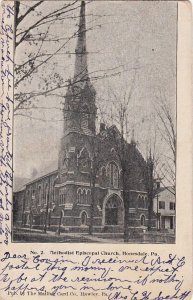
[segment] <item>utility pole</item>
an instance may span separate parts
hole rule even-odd
[[[23,198],[22,212],[22,221],[21,226],[22,228],[25,224],[25,215],[24,214],[26,202],[26,192]]]
[[[159,196],[157,193],[157,230],[159,230]]]
[[[49,194],[48,192],[47,202],[46,209],[45,220],[44,229],[44,233],[47,233],[47,224],[48,212],[49,198]]]
[[[61,229],[62,213],[62,211],[61,209],[60,215],[58,227],[57,234],[60,235]]]
[[[31,198],[30,205],[30,232],[32,228],[32,200],[33,202],[32,195],[32,189],[30,189],[30,193],[31,197],[29,198]]]
[[[45,220],[44,229],[44,233],[47,233],[47,224],[48,214],[49,206],[49,202],[50,196],[49,198],[50,188],[50,179],[49,177],[48,186],[48,193],[47,197],[46,201],[47,199],[46,210]]]

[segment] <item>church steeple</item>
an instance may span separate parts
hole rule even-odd
[[[96,93],[94,88],[90,80],[88,72],[87,56],[86,43],[86,28],[85,7],[85,3],[83,0],[81,3],[80,15],[77,41],[75,52],[76,53],[75,62],[74,77],[70,80],[65,98],[64,109],[64,133],[65,135],[71,132],[78,132],[82,134],[91,135],[95,133],[96,110],[95,99]]]
[[[86,41],[86,28],[85,9],[85,2],[83,1],[82,0],[81,5],[80,16],[78,32],[78,36],[77,43],[75,51],[76,54],[75,63],[74,79],[73,80],[75,83],[80,81],[84,81],[83,82],[88,80],[88,73],[87,60]]]

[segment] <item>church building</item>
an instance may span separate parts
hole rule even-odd
[[[13,224],[17,227],[29,227],[39,229],[46,228],[53,231],[88,232],[91,227],[93,232],[123,232],[125,215],[128,219],[127,223],[130,230],[136,229],[143,230],[147,228],[149,215],[148,211],[149,203],[146,185],[145,171],[148,164],[139,151],[134,140],[129,143],[124,140],[116,126],[106,127],[104,123],[100,124],[99,132],[96,131],[96,119],[97,115],[96,98],[96,92],[89,77],[87,61],[86,35],[85,4],[82,0],[80,13],[79,30],[77,40],[74,76],[69,82],[66,94],[64,98],[63,115],[63,135],[61,139],[58,160],[58,168],[49,173],[27,183],[23,189],[14,193],[13,204]],[[124,158],[122,152],[124,149]]]

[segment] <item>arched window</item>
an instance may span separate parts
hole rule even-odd
[[[116,198],[117,197],[111,197],[108,201],[106,205],[106,208],[117,208],[118,206],[118,202]]]
[[[45,203],[47,206],[49,195],[49,188],[48,184],[46,184],[45,193]]]
[[[110,163],[110,171],[109,169],[110,173],[110,186],[115,187],[113,188],[118,188],[119,175],[119,171],[117,165],[114,163]]]
[[[86,225],[87,223],[87,215],[85,211],[83,211],[81,215],[81,225]]]
[[[89,121],[89,111],[87,105],[85,105],[82,107],[81,120],[81,127],[84,131],[84,129],[88,129]]]
[[[66,193],[65,189],[61,189],[59,192],[59,205],[64,205],[65,203],[66,197]]]
[[[38,205],[41,205],[42,203],[42,189],[40,185],[38,188]]]
[[[84,193],[85,192],[81,191],[80,202],[82,205],[84,202]]]
[[[142,208],[145,208],[145,198],[146,197],[142,196]]]
[[[91,201],[91,191],[89,190],[87,190],[87,196],[86,194],[87,198],[87,201],[86,201],[89,205]]]
[[[65,168],[63,169],[68,168],[69,162],[69,154],[67,150],[68,149],[64,149],[62,160],[62,167]]]
[[[117,196],[113,195],[107,202],[105,208],[105,223],[108,225],[117,225],[118,223],[118,212],[120,203],[119,202]]]
[[[143,215],[142,214],[140,219],[141,221],[141,226],[145,226],[145,216]]]
[[[35,189],[33,189],[32,192],[32,197],[31,202],[32,200],[32,206],[35,206]]]
[[[26,208],[29,208],[30,198],[30,191],[28,189],[27,193],[26,202]]]
[[[77,192],[77,202],[80,203],[81,201],[81,189],[78,189]]]
[[[117,153],[116,152],[114,148],[111,148],[111,152],[113,155]]]
[[[80,171],[89,171],[90,166],[91,162],[91,160],[89,154],[89,153],[86,147],[82,148],[78,156],[77,155],[78,163],[78,164]]]
[[[101,169],[101,181],[102,185],[104,185],[106,181],[106,168],[103,166]]]
[[[145,201],[144,199],[145,203],[145,207],[147,210],[148,206],[148,199],[146,195],[145,197]]]
[[[138,207],[141,208],[146,208],[146,203],[145,196],[143,196],[139,195],[138,198]]]
[[[141,208],[141,196],[139,194],[138,199],[138,207]]]
[[[82,203],[85,204],[86,202],[86,190],[84,188],[83,192],[82,196],[83,194],[82,199],[83,199]]]

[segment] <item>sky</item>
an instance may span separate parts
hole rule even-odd
[[[138,147],[145,157],[148,146],[157,137],[157,148],[161,153],[170,151],[155,129],[155,125],[158,121],[156,116],[155,109],[159,102],[165,99],[175,121],[176,93],[176,41],[177,3],[170,1],[94,1],[86,4],[88,67],[89,72],[95,75],[114,72],[119,74],[98,80],[92,80],[97,93],[96,104],[106,112],[110,112],[112,106],[116,115],[116,107],[115,98],[118,106],[124,96],[129,94],[133,81],[134,85],[132,96],[129,105],[129,123],[134,132],[136,142]],[[46,109],[34,110],[34,115],[37,119],[32,119],[20,116],[15,116],[14,121],[14,176],[19,177],[31,178],[35,169],[41,175],[42,170],[53,169],[57,166],[60,138],[62,137],[63,125],[61,106],[64,101],[66,88],[58,90],[56,95],[38,98],[39,103]],[[68,54],[73,52],[77,41],[73,39],[68,45],[32,78],[30,82],[24,82],[16,92],[23,91],[39,91],[42,87],[41,82],[48,74],[58,73],[65,81],[73,77],[74,67],[74,55]],[[73,12],[74,18],[69,19],[65,22],[59,22],[52,24],[51,33],[60,37],[65,37],[70,35],[77,29],[79,9]],[[34,18],[38,18],[37,13],[45,13],[63,5],[64,1],[52,1],[44,3],[34,15],[22,22],[22,28],[28,28]],[[23,43],[18,48],[16,54],[16,62],[22,62],[28,56],[30,51],[36,51],[33,45],[30,49],[27,43]],[[45,51],[53,51],[59,44],[48,42],[45,47]],[[23,1],[21,6],[24,12],[27,6],[33,5],[31,1]],[[100,71],[112,69],[116,71]],[[102,119],[99,114],[98,123]],[[46,31],[46,25],[41,30]],[[45,121],[37,120],[39,118]]]

